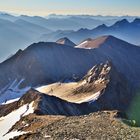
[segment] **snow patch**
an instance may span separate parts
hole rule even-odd
[[[11,138],[15,138],[13,137],[18,136],[28,133],[29,132],[19,131],[15,131],[11,132],[6,135],[2,138],[0,139],[3,140],[7,140]]]
[[[13,102],[17,101],[21,98],[17,98],[15,99],[9,100],[3,103],[2,104],[2,105],[9,104]]]
[[[9,103],[10,102],[11,103],[10,99],[11,100],[13,100],[19,98],[24,94],[31,88],[29,87],[28,87],[21,89],[19,88],[20,84],[25,80],[23,79],[22,79],[19,81],[15,80],[7,85],[2,89],[0,91],[0,104],[7,104],[7,101]]]
[[[74,47],[77,48],[84,48],[88,43],[88,41],[85,41],[80,44]]]
[[[22,106],[16,110],[8,114],[7,116],[3,117],[0,118],[0,129],[1,127],[0,134],[0,140],[6,140],[11,138],[12,136],[13,138],[13,134],[15,137],[15,134],[20,134],[24,132],[17,132],[19,133],[13,132],[9,132],[11,133],[6,134],[9,130],[16,122],[20,120],[20,118],[24,116],[34,112],[33,104],[34,102],[29,103],[31,104],[27,104]]]
[[[88,41],[85,41],[80,44],[74,47],[76,48],[80,48],[89,49],[94,49],[91,47],[87,47],[89,43]]]
[[[33,102],[34,103],[33,101],[32,103],[28,104],[27,105],[27,109],[25,113],[22,115],[25,116],[29,114],[34,112]]]

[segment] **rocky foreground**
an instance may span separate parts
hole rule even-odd
[[[126,125],[119,117],[123,115],[122,114],[116,111],[104,111],[102,112],[92,113],[92,114],[81,116],[74,117],[54,116],[47,116],[49,115],[44,116],[30,115],[25,117],[13,126],[13,130],[18,128],[18,130],[22,131],[26,131],[30,133],[28,133],[14,138],[11,140],[117,140],[139,140],[140,138],[140,128],[138,128]],[[30,124],[28,125],[24,126],[26,125],[24,124]]]

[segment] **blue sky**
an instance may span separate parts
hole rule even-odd
[[[96,15],[100,14],[105,15],[140,15],[140,0],[0,0],[0,11],[4,11],[9,12],[21,14],[38,15],[47,15],[51,13],[62,14],[91,14]]]

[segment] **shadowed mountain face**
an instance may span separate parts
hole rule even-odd
[[[130,85],[129,86],[128,82],[124,76],[118,72],[114,66],[109,62],[105,62],[107,63],[102,63],[98,65],[96,65],[91,69],[89,71],[83,78],[83,79],[77,82],[69,83],[58,83],[45,86],[38,88],[37,90],[48,95],[52,95],[67,101],[80,104],[84,104],[85,108],[87,107],[86,106],[93,111],[102,110],[112,110],[114,109],[124,111],[129,105],[133,96]],[[85,104],[89,102],[88,106]]]
[[[87,72],[90,69],[95,65],[108,60],[112,62],[116,68],[118,72],[124,75],[128,81],[128,82],[132,88],[138,88],[140,84],[140,75],[139,71],[140,67],[139,63],[140,57],[140,48],[123,41],[112,36],[103,37],[96,39],[101,43],[96,46],[98,44],[94,44],[96,41],[93,42],[93,46],[97,47],[94,49],[85,49],[70,47],[63,45],[55,43],[37,43],[30,46],[23,51],[19,51],[13,56],[4,62],[0,64],[0,86],[1,92],[0,97],[4,103],[5,98],[9,99],[8,94],[13,94],[23,90],[22,94],[30,87],[35,87],[43,85],[49,84],[60,81],[62,82],[71,81],[76,81],[82,78]]]
[[[55,94],[54,96],[41,93],[33,89],[31,89],[22,96],[19,101],[14,102],[10,104],[0,106],[0,114],[1,116],[5,116],[15,110],[21,107],[26,104],[31,104],[29,103],[34,102],[33,106],[34,108],[34,113],[38,114],[57,115],[67,115],[65,116],[82,115],[87,114],[95,111],[104,110],[116,110],[125,111],[127,108],[131,100],[132,96],[131,89],[129,86],[127,81],[124,76],[117,72],[115,68],[111,63],[107,62],[104,64],[102,64],[94,66],[87,74],[80,83],[82,83],[82,84],[74,89],[74,86],[70,96],[74,96],[81,95],[81,100],[80,98],[81,103],[74,103],[66,101],[68,99],[65,100],[59,99],[64,97],[62,97],[58,98],[60,94]],[[86,96],[84,98],[85,100],[82,99],[82,96]],[[96,92],[95,94],[95,90],[97,90]]]
[[[0,46],[1,50],[0,55],[0,63],[6,57],[7,57],[13,53],[15,53],[18,49],[22,49],[34,42],[38,41],[38,38],[42,35],[40,34],[48,33],[51,31],[47,29],[38,25],[22,20],[17,20],[13,22],[5,19],[0,19],[0,38]]]
[[[99,26],[98,27],[91,30],[87,29],[81,29],[77,31],[73,32],[69,32],[69,33],[61,31],[60,33],[57,32],[51,33],[51,37],[48,40],[54,41],[59,38],[62,37],[67,37],[76,43],[78,43],[85,39],[86,38],[93,38],[104,35],[112,35],[118,38],[120,38],[128,42],[139,45],[140,43],[139,39],[140,35],[140,19],[136,19],[132,22],[129,22],[125,19],[124,19],[120,21],[117,21],[114,25],[110,26],[105,26],[107,25],[103,24]],[[50,34],[47,35],[42,38],[46,38],[50,36]]]
[[[138,62],[140,58],[140,52],[139,54],[140,49],[136,46],[130,44],[118,39],[111,36],[107,36],[104,42],[100,45],[95,49],[89,49],[91,50],[73,48],[69,47],[65,47],[65,45],[61,45],[54,43],[37,43],[30,46],[23,51],[18,51],[15,55],[4,62],[0,64],[1,75],[0,76],[1,81],[0,82],[1,88],[16,79],[20,80],[23,79],[25,80],[23,86],[30,84],[30,85],[35,86],[48,82],[49,83],[57,81],[60,81],[73,78],[73,75],[75,75],[79,78],[81,78],[93,65],[101,62],[105,62],[107,60],[111,60],[119,71],[125,75],[129,79],[131,83],[139,83],[139,77],[138,79],[139,71],[140,67]],[[101,38],[96,40],[103,40]],[[93,43],[93,46],[97,45]],[[127,72],[126,70],[127,67]]]

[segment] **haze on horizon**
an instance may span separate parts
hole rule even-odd
[[[117,0],[75,0],[51,0],[3,0],[5,1],[0,1],[0,11],[3,11],[12,13],[19,14],[36,15],[45,16],[49,14],[55,13],[56,14],[81,14],[100,15],[125,15],[140,16],[140,7],[139,9],[140,4],[140,0]]]

